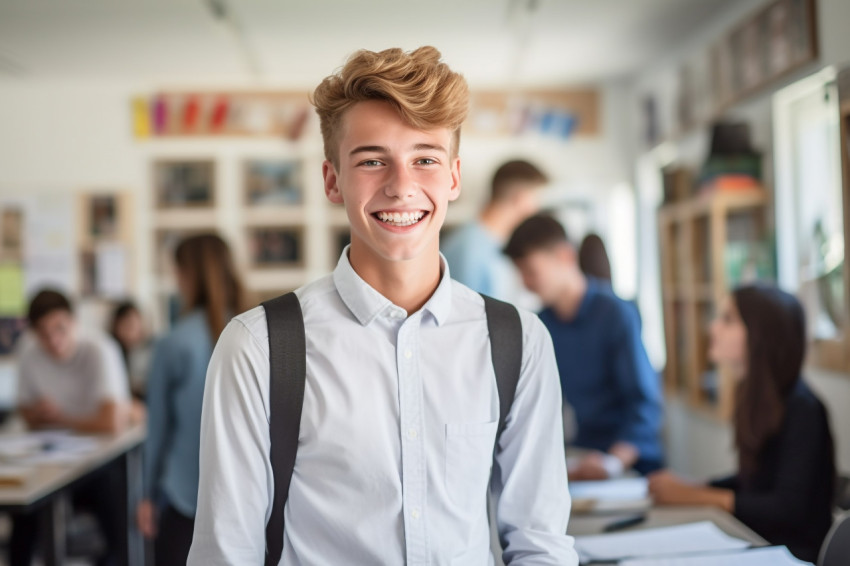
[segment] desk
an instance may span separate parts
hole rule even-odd
[[[754,546],[765,546],[769,543],[729,513],[714,507],[665,506],[661,507],[653,507],[647,511],[647,520],[634,526],[616,532],[621,532],[677,525],[701,521],[711,521],[724,532],[730,535],[747,541]],[[577,514],[571,515],[568,530],[568,535],[575,536],[601,534],[605,526],[610,523],[628,516],[632,516],[636,513],[630,513],[584,514]]]
[[[128,495],[115,503],[120,506],[120,517],[124,524],[119,526],[121,535],[117,552],[121,564],[125,566],[140,566],[144,563],[142,539],[133,519],[136,504],[141,493],[141,447],[146,433],[144,425],[137,425],[118,435],[96,437],[98,446],[96,450],[72,463],[43,465],[36,467],[31,478],[22,486],[0,487],[0,511],[35,511],[45,507],[49,508],[44,526],[47,546],[44,550],[45,566],[58,566],[64,563],[65,547],[65,532],[64,493],[93,473],[109,464],[118,463],[121,469],[121,492]]]
[[[767,546],[769,543],[730,514],[722,510],[712,507],[667,506],[665,507],[652,507],[647,512],[647,519],[641,523],[617,532],[637,531],[643,529],[671,526],[701,521],[710,521],[727,534],[746,541],[753,546]],[[571,515],[567,533],[572,536],[593,535],[602,534],[605,525],[636,513],[631,513],[579,514]]]

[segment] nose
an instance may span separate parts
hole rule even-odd
[[[390,171],[385,183],[384,190],[385,195],[389,197],[403,199],[412,196],[416,191],[416,183],[410,171],[402,165],[394,165],[389,168]]]

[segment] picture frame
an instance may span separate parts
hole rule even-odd
[[[304,266],[304,228],[299,226],[258,226],[247,229],[248,256],[251,267],[258,269],[291,268],[299,268]]]
[[[21,261],[23,257],[24,212],[22,208],[14,206],[0,208],[0,260],[7,261]]]
[[[715,114],[719,113],[724,108],[729,104],[733,97],[733,77],[732,54],[731,45],[728,37],[723,37],[711,47],[710,52],[711,67],[712,99],[712,106]]]
[[[245,162],[243,170],[244,176],[244,200],[246,206],[295,206],[302,205],[304,201],[303,166],[302,161],[293,159],[252,159]]]
[[[94,239],[111,239],[117,237],[118,233],[118,205],[116,195],[111,194],[107,195],[94,195],[90,198],[88,203],[89,209],[89,222],[88,231],[90,236]]]
[[[215,205],[216,182],[216,172],[215,161],[211,159],[187,159],[183,160],[159,160],[155,162],[153,168],[156,207],[160,209],[210,208]]]

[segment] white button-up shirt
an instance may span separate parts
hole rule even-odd
[[[355,273],[344,252],[333,274],[297,290],[306,325],[307,373],[297,457],[285,511],[283,565],[492,565],[487,499],[499,407],[483,300],[478,294],[450,279],[446,267],[438,288],[422,309],[411,315],[382,296]],[[265,526],[271,511],[273,479],[270,461],[268,335],[264,310],[261,306],[236,317],[223,332],[210,362],[203,404],[198,508],[189,566],[261,565],[265,558]],[[566,530],[570,507],[562,435],[560,385],[550,336],[536,316],[522,311],[523,354],[520,378],[498,458],[502,474],[492,485],[496,523],[505,547],[504,562],[515,565],[571,565],[579,563]]]

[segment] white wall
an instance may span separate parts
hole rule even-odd
[[[666,440],[671,466],[681,472],[696,477],[705,477],[727,472],[734,467],[735,458],[730,426],[693,411],[678,400],[670,400],[667,407]],[[770,0],[741,0],[706,23],[702,30],[687,40],[667,57],[638,75],[632,86],[631,107],[637,116],[642,95],[650,92],[659,97],[659,110],[667,108],[668,112],[661,112],[662,131],[671,129],[675,93],[674,80],[679,64],[703,50],[742,18],[765,4]],[[777,89],[830,64],[850,63],[850,36],[847,32],[847,24],[850,20],[850,3],[846,0],[817,0],[821,52],[818,62],[808,66],[776,85]],[[830,413],[840,470],[850,471],[850,417],[847,410],[850,405],[850,376],[808,369],[805,377],[825,403]],[[750,123],[754,147],[764,151],[766,185],[773,185],[771,90],[754,96],[729,111],[729,117],[743,119]],[[682,138],[664,152],[683,163],[694,166],[700,165],[707,154],[709,139],[707,131],[697,131]],[[642,219],[641,237],[655,230],[655,218],[648,215]],[[642,285],[658,285],[657,276],[647,277],[641,274]],[[633,153],[635,161],[648,158],[638,150]],[[633,124],[632,137],[637,140],[639,135],[638,124]],[[654,291],[641,288],[641,294],[651,295]],[[641,258],[641,264],[652,264],[645,258]]]

